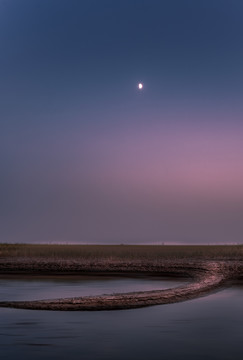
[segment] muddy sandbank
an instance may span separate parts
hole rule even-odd
[[[120,275],[129,276],[133,274],[142,276],[149,274],[155,276],[182,276],[190,279],[190,282],[178,287],[169,289],[96,296],[90,296],[44,300],[26,301],[4,301],[0,302],[0,307],[40,310],[57,310],[61,311],[108,310],[129,309],[162,304],[167,304],[184,301],[203,296],[212,291],[221,287],[225,286],[230,282],[242,277],[243,271],[243,262],[239,260],[231,260],[215,261],[207,260],[203,261],[193,260],[182,260],[174,261],[166,260],[154,262],[155,261],[108,261],[110,262],[100,260],[95,262],[62,260],[54,260],[48,259],[44,261],[39,259],[14,259],[0,259],[0,275],[22,275],[37,276],[43,275],[50,276],[94,274],[101,276],[104,274]]]

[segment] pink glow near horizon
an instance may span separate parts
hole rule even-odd
[[[119,196],[119,193],[135,196],[174,198],[199,198],[222,199],[232,201],[243,198],[243,148],[242,144],[243,126],[238,122],[226,125],[224,121],[215,123],[208,120],[204,122],[200,118],[200,122],[184,121],[179,122],[177,117],[177,122],[165,123],[157,123],[153,121],[149,124],[142,121],[140,126],[126,123],[120,127],[111,126],[107,129],[99,130],[92,128],[83,129],[57,134],[56,138],[45,139],[45,148],[41,140],[32,139],[26,148],[22,148],[23,156],[34,157],[26,162],[26,172],[29,173],[30,169],[37,168],[42,177],[41,182],[45,181],[45,174],[48,168],[48,180],[49,186],[56,182],[79,191],[85,184],[97,191],[112,192]],[[36,176],[34,170],[30,177]],[[32,152],[28,153],[31,146]],[[24,160],[21,166],[25,166]]]
[[[171,193],[177,194],[184,193],[200,197],[213,196],[227,198],[234,197],[243,197],[243,166],[242,129],[234,129],[225,127],[217,128],[204,127],[196,128],[187,126],[174,128],[160,126],[152,127],[153,126],[139,130],[135,128],[129,131],[125,129],[97,135],[88,140],[86,145],[87,157],[92,160],[90,170],[96,180],[105,187],[114,186],[118,192],[120,188],[135,191],[154,192],[158,194]]]
[[[38,233],[38,239],[42,241],[61,241],[69,238],[87,241],[146,241],[150,242],[155,240],[181,242],[235,242],[241,239],[242,230],[243,164],[242,125],[220,126],[205,124],[200,126],[188,122],[181,124],[164,125],[152,123],[148,125],[111,127],[98,132],[90,128],[62,133],[44,138],[45,146],[38,133],[38,139],[31,139],[31,144],[24,142],[19,146],[18,155],[21,166],[20,173],[16,173],[18,197],[12,193],[16,200],[15,209],[22,208],[15,223],[13,237],[22,232],[22,242],[31,236],[31,226],[25,226],[25,218],[32,223]],[[38,204],[36,212],[31,211]],[[9,231],[7,223],[5,232]]]

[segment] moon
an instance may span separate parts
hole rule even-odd
[[[141,83],[138,84],[138,89],[141,90],[143,89],[143,84]]]

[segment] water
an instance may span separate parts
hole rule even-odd
[[[107,294],[123,292],[146,291],[151,290],[164,289],[179,286],[186,281],[183,279],[163,278],[163,282],[160,277],[150,276],[137,276],[136,278],[107,276],[98,277],[89,275],[90,276],[58,276],[54,278],[46,277],[22,277],[14,279],[4,278],[0,279],[0,301],[9,300],[30,300],[47,299],[63,297],[69,297]]]
[[[0,309],[0,349],[1,359],[5,360],[22,358],[26,360],[31,359],[50,359],[119,360],[146,360],[179,360],[183,359],[236,360],[242,360],[243,350],[242,336],[243,330],[243,314],[242,303],[243,287],[232,287],[199,299],[176,304],[156,306],[132,310],[91,312],[60,312],[7,309]],[[140,290],[157,287],[159,279],[154,280],[146,278],[144,285],[142,279],[126,279],[121,279],[122,286],[113,283],[120,282],[113,279],[98,280],[94,279],[86,279],[86,287],[89,293],[92,291],[101,293],[102,285],[105,292],[115,285],[118,291],[124,291],[123,287],[127,283],[129,287],[138,286]],[[10,298],[14,292],[13,287],[14,283],[6,280],[1,280],[1,297]],[[62,282],[46,281],[46,287],[58,288],[59,286],[76,287],[76,283],[67,285]],[[41,287],[45,285],[45,280],[39,280],[25,286],[35,288]],[[99,290],[93,290],[93,286],[99,281]],[[170,281],[162,286],[177,285]],[[14,284],[21,287],[22,279]],[[56,295],[56,289],[52,289]]]

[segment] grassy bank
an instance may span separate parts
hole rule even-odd
[[[56,245],[24,244],[0,244],[0,257],[5,258],[9,257],[14,258],[64,259],[70,260],[71,259],[84,259],[88,260],[97,259],[139,260],[181,259],[193,258],[196,259],[237,259],[242,258],[243,252],[243,245],[186,245],[182,246],[156,245]]]

